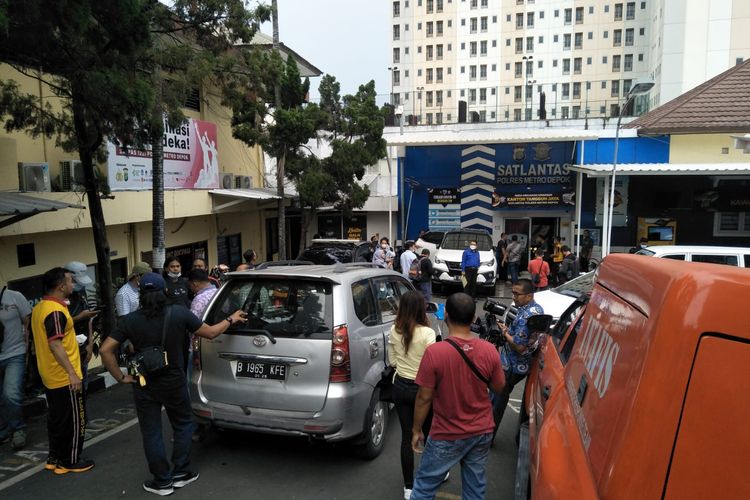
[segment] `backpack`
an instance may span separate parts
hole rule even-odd
[[[417,281],[421,280],[422,276],[422,272],[421,265],[423,257],[419,258],[413,260],[409,267],[408,274],[409,278],[413,281]]]
[[[531,274],[531,280],[533,285],[538,287],[541,281],[541,272],[543,265],[543,261],[539,266],[539,270],[538,268],[537,272]]]

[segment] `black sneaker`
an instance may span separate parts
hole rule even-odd
[[[148,492],[153,493],[160,496],[167,496],[173,494],[174,492],[173,484],[171,483],[165,485],[161,485],[154,480],[150,480],[143,483],[143,489]]]
[[[47,470],[54,471],[58,465],[59,461],[58,459],[52,457],[48,457],[45,464],[45,470]]]
[[[180,476],[173,477],[173,484],[174,488],[181,488],[191,483],[196,481],[199,477],[199,473],[189,472]]]
[[[93,460],[85,459],[80,459],[77,463],[73,464],[65,464],[59,461],[54,471],[55,474],[65,474],[69,472],[79,473],[86,472],[92,469],[95,464]]]

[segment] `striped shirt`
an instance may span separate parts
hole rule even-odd
[[[116,311],[118,316],[124,316],[138,309],[139,307],[139,290],[128,280],[118,291],[115,297],[115,301]]]

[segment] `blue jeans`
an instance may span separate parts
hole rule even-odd
[[[486,487],[485,466],[492,439],[492,432],[455,441],[437,440],[428,437],[414,484],[410,500],[433,500],[447,472],[457,463],[461,463],[462,495],[462,500],[484,500]]]
[[[514,284],[518,281],[520,262],[509,262],[508,265],[508,269],[510,273],[511,283]]]
[[[134,385],[133,392],[142,438],[144,450],[149,467],[155,481],[160,484],[170,484],[173,478],[189,473],[190,455],[194,427],[186,382],[186,374],[181,370],[169,370],[171,371],[147,381],[145,388]],[[163,437],[161,411],[163,405],[172,427],[174,440],[172,458],[172,470],[167,459]]]
[[[24,397],[24,392],[23,383],[25,368],[25,354],[20,354],[0,361],[0,436],[4,437],[13,433],[14,431],[23,429],[25,426],[22,415],[22,405]]]

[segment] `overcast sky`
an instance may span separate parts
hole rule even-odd
[[[280,40],[325,73],[334,75],[341,84],[341,95],[350,94],[356,91],[359,85],[374,79],[380,103],[387,101],[390,90],[390,80],[387,68],[390,64],[389,25],[390,2],[379,0],[278,0]],[[316,99],[320,78],[311,79],[311,98]],[[273,28],[268,21],[261,30],[271,36]]]

